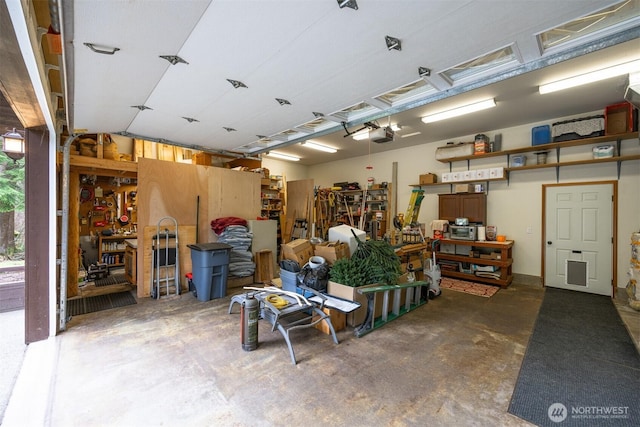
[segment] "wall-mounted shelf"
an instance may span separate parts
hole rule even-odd
[[[450,182],[443,182],[424,184],[410,184],[411,187],[426,187],[437,186],[448,185],[452,186],[458,184],[481,183],[486,183],[496,181],[502,181],[507,180],[507,176],[505,176],[500,178],[482,179],[469,180]]]
[[[449,169],[452,170],[452,163],[465,160],[469,171],[471,160],[493,157],[506,156],[507,166],[510,164],[510,156],[524,153],[544,151],[556,151],[556,162],[516,167],[505,167],[506,175],[504,179],[509,180],[509,173],[514,172],[528,170],[548,168],[556,168],[556,180],[559,181],[559,168],[565,166],[572,166],[601,163],[617,162],[617,176],[620,177],[621,167],[621,163],[624,161],[636,160],[640,159],[640,154],[626,155],[621,155],[622,141],[627,140],[638,140],[638,132],[629,132],[621,134],[611,135],[567,141],[544,144],[488,153],[458,157],[446,159],[437,159],[443,163],[449,163]],[[608,158],[590,159],[571,161],[560,161],[560,155],[561,149],[571,147],[603,144],[610,142],[616,142],[616,155]],[[472,182],[481,182],[485,180],[479,181],[457,181],[452,184]],[[438,183],[426,185],[441,185],[447,183]]]

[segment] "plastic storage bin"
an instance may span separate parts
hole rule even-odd
[[[549,125],[541,125],[543,126],[532,127],[532,146],[535,146],[550,143],[551,141],[551,129]]]
[[[297,273],[281,269],[280,272],[280,276],[282,284],[282,289],[286,291],[297,292]]]
[[[215,243],[192,244],[187,245],[191,250],[193,282],[195,289],[197,299],[201,301],[209,301],[210,299],[223,298],[226,294],[226,288],[230,253],[232,246],[222,243]]]

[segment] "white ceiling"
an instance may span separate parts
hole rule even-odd
[[[604,63],[640,58],[640,44],[636,38],[619,45],[617,39],[605,43],[591,37],[588,46],[568,45],[565,52],[541,53],[537,34],[613,4],[612,0],[504,0],[454,0],[442,1],[358,0],[359,9],[341,8],[335,0],[297,1],[274,1],[207,0],[105,1],[80,0],[62,3],[68,85],[67,103],[72,129],[90,132],[125,133],[206,149],[238,151],[263,136],[272,137],[286,130],[295,130],[287,144],[309,138],[341,149],[337,154],[325,154],[294,144],[276,150],[302,156],[301,164],[311,164],[366,154],[368,145],[345,137],[338,117],[322,134],[302,133],[299,127],[315,119],[313,111],[327,116],[364,101],[378,106],[370,115],[386,126],[388,118],[404,127],[393,143],[375,144],[378,151],[425,143],[604,108],[608,104],[621,101],[626,82],[620,77],[590,86],[588,91],[540,96],[536,86],[560,75],[566,75]],[[490,75],[450,87],[439,72],[510,45],[520,60],[513,68],[500,71],[510,79]],[[433,70],[426,80],[439,90],[428,98],[412,100],[414,108],[381,105],[374,97],[418,80],[418,66]],[[425,125],[418,119],[429,112],[484,97],[495,97],[498,107],[457,120]],[[114,55],[95,54],[84,43],[120,48]],[[388,50],[384,41],[387,35],[401,39],[402,50]],[[177,55],[189,63],[172,65],[159,55]],[[359,129],[364,119],[347,120],[350,130]],[[638,30],[638,22],[620,29],[622,35]],[[249,87],[235,89],[226,79],[239,80]],[[401,135],[420,130],[421,135],[401,139]],[[287,99],[292,105],[280,105],[275,98]],[[139,112],[135,105],[145,105],[151,109]],[[543,67],[549,63],[567,59],[552,67]],[[184,117],[198,120],[190,123]]]

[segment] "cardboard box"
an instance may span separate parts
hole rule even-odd
[[[479,169],[477,170],[476,171],[476,175],[477,179],[488,179],[490,174],[490,169]]]
[[[497,168],[491,168],[489,171],[489,177],[490,179],[503,178],[505,175],[505,170],[502,166]]]
[[[476,180],[477,178],[477,171],[475,170],[467,170],[469,171],[464,171],[463,176],[463,180],[465,181]]]
[[[366,296],[359,294],[356,288],[331,281],[328,282],[327,294],[350,301],[360,302],[361,307],[353,312],[348,314],[346,317],[346,321],[348,325],[353,327],[358,326],[363,323],[366,316],[367,304],[367,300]]]
[[[282,245],[282,255],[283,259],[287,259],[297,261],[301,267],[308,262],[309,258],[313,256],[314,254],[313,248],[310,242],[306,239],[297,239],[293,241]]]
[[[361,307],[346,316],[347,325],[354,327],[361,325],[366,320],[368,302],[367,297],[359,293],[358,289],[367,287],[378,286],[377,283],[356,288],[330,281],[328,283],[327,294],[341,298],[350,301],[355,301],[360,303]],[[377,294],[374,312],[374,317],[377,318],[382,315],[383,293],[381,292]],[[394,292],[390,291],[388,311],[390,313],[393,307],[393,300]],[[406,291],[401,291],[401,305],[403,305]]]
[[[474,189],[474,186],[470,184],[456,184],[454,187],[454,192],[457,193],[473,193]]]
[[[426,173],[428,174],[423,174],[419,176],[419,183],[420,185],[437,183],[437,175],[432,173]]]
[[[329,265],[334,265],[333,264],[337,259],[346,258],[350,258],[350,252],[349,247],[346,243],[342,243],[338,241],[334,242],[325,242],[315,245],[314,251],[316,256],[320,256],[324,258]]]
[[[481,154],[488,153],[489,151],[489,146],[488,142],[482,141],[476,141],[474,144],[474,154]]]
[[[330,321],[336,333],[346,328],[346,314],[340,311],[334,309],[324,308],[323,309],[324,312],[329,315]],[[328,335],[330,334],[330,330],[325,321],[321,321],[314,326],[315,328]],[[314,321],[320,317],[314,313],[312,320]]]
[[[631,104],[626,102],[607,106],[605,109],[605,135],[611,135],[629,132],[633,131],[633,117]]]

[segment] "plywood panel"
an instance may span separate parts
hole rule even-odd
[[[295,219],[302,218],[306,218],[308,223],[311,224],[312,218],[312,209],[314,197],[314,179],[305,179],[307,180],[287,181],[286,186],[287,214],[285,229],[284,232],[285,236],[290,236],[292,226]]]
[[[260,197],[260,174],[249,172],[244,172],[212,167],[207,169],[209,173],[208,180],[209,184],[208,189],[208,226],[211,220],[223,217],[233,216],[248,219],[257,219],[260,215],[261,204]],[[213,232],[211,231],[208,239],[215,239]]]
[[[207,174],[205,168],[200,169],[191,165],[141,158],[138,163],[138,190],[137,197],[138,229],[144,231],[147,226],[155,227],[160,219],[168,216],[176,219],[179,225],[196,224],[196,202],[199,195],[201,205],[206,206],[207,190],[206,183]],[[144,259],[147,254],[139,252],[144,249],[144,243],[139,235],[137,264],[138,270],[138,281],[143,283],[143,287],[138,286],[138,296],[149,296],[149,267],[145,268]],[[200,224],[207,221],[202,219],[205,215],[201,212]]]
[[[197,242],[206,242],[215,241],[216,237],[209,227],[212,219],[228,216],[234,216],[253,220],[260,215],[260,175],[255,173],[234,171],[222,168],[177,163],[141,158],[138,164],[138,228],[143,231],[146,226],[155,226],[160,219],[166,216],[174,217],[180,225],[197,224]],[[148,289],[150,280],[149,269],[144,267],[144,254],[138,251],[138,280]],[[144,248],[144,243],[138,237],[138,248]],[[139,296],[149,296],[143,292],[139,286],[138,291]]]
[[[142,258],[143,268],[142,273],[142,280],[138,280],[137,285],[137,297],[149,297],[151,288],[152,240],[157,232],[157,226],[145,226],[142,235],[138,237],[138,259]],[[191,272],[192,268],[190,250],[187,245],[195,243],[196,228],[195,225],[178,225],[178,243],[180,284],[183,292],[187,291],[187,284],[184,273]],[[169,232],[175,232],[174,226],[168,226]],[[163,230],[165,225],[170,224],[169,222],[162,222]],[[142,253],[139,252],[142,247]]]

